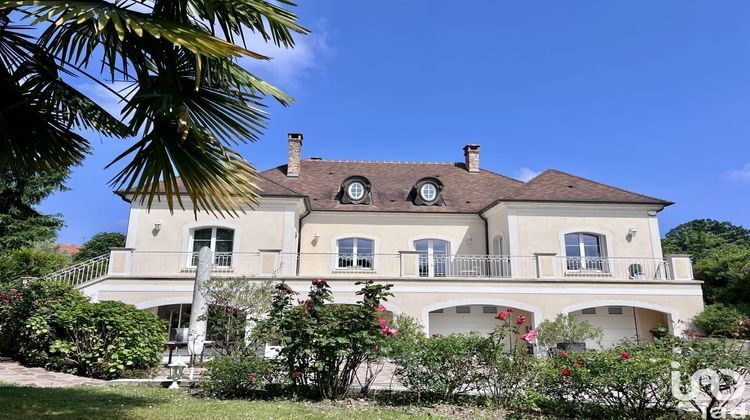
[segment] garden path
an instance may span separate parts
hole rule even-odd
[[[48,371],[42,368],[31,368],[25,367],[14,361],[6,358],[0,358],[0,382],[22,386],[28,386],[46,388],[59,388],[88,385],[89,386],[101,385],[106,383],[106,381],[96,379],[88,378],[62,373]]]

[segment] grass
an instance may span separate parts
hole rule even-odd
[[[226,401],[192,396],[183,391],[176,391],[141,385],[129,385],[65,388],[34,388],[14,386],[0,383],[0,418],[27,418],[84,419],[95,418],[118,419],[172,419],[187,418],[220,419],[250,418],[255,419],[283,419],[314,418],[355,420],[360,419],[372,419],[435,418],[447,413],[430,412],[425,409],[413,407],[381,407],[358,404],[301,402],[289,401],[258,401],[236,400]]]

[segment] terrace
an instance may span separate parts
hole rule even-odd
[[[543,279],[563,281],[570,280],[658,281],[693,280],[692,265],[689,255],[669,255],[664,258],[582,257],[567,257],[549,253],[540,253],[529,256],[481,255],[426,255],[417,251],[403,251],[396,254],[364,254],[284,253],[274,250],[266,250],[258,252],[214,253],[212,272],[218,276],[258,278],[298,278],[395,279],[456,280],[524,280]],[[51,274],[46,277],[65,281],[78,285],[102,278],[191,278],[195,276],[197,253],[179,252],[139,251],[131,249],[113,249],[110,253]]]

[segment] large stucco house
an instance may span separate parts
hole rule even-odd
[[[394,297],[385,305],[391,312],[408,314],[420,320],[429,334],[492,330],[498,310],[510,306],[526,314],[527,330],[559,313],[572,313],[604,328],[606,345],[627,337],[653,338],[649,330],[662,323],[680,334],[684,324],[703,309],[701,283],[693,279],[690,258],[682,255],[662,255],[657,213],[672,203],[550,169],[525,183],[479,167],[479,145],[464,146],[464,160],[458,163],[332,161],[319,158],[301,159],[302,134],[289,134],[289,162],[259,174],[257,185],[263,190],[258,207],[236,218],[221,218],[187,209],[170,214],[163,199],[149,210],[132,199],[125,247],[99,259],[100,272],[81,276],[81,266],[57,276],[70,279],[95,300],[121,300],[170,320],[174,335],[187,326],[195,276],[196,251],[207,245],[215,254],[213,270],[216,276],[242,276],[253,279],[284,279],[296,290],[305,294],[312,279],[323,278],[331,283],[337,303],[355,303],[356,280],[370,279],[393,284]],[[128,193],[120,191],[119,196],[131,203]]]

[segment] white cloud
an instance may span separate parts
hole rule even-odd
[[[750,163],[747,163],[740,168],[729,171],[728,175],[731,180],[738,181],[750,181]]]
[[[324,68],[323,61],[332,54],[332,50],[328,43],[328,33],[325,29],[324,21],[318,24],[319,29],[308,35],[294,35],[295,43],[294,48],[281,48],[270,42],[266,42],[257,35],[251,33],[246,36],[248,50],[273,58],[269,61],[258,60],[247,57],[241,58],[239,62],[243,68],[272,83],[283,89],[298,86],[300,82],[314,71],[319,71]]]
[[[539,175],[540,172],[535,171],[527,167],[522,167],[516,171],[515,172],[514,177],[524,182],[528,182],[529,181],[538,175]]]

